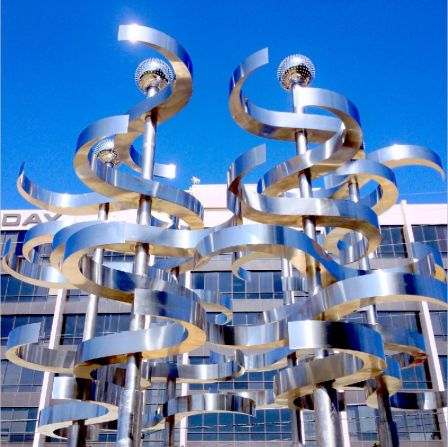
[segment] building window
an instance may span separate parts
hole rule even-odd
[[[401,328],[418,332],[422,333],[419,316],[418,312],[402,311],[379,311],[377,313],[378,323],[384,326],[394,328],[400,327]]]
[[[219,441],[223,442],[252,441],[291,441],[290,410],[258,410],[255,417],[251,417],[237,414],[231,414],[225,413],[197,415],[188,418],[188,430],[187,441]],[[315,439],[314,432],[309,432],[306,440],[311,440]],[[305,427],[311,426],[311,417],[308,416]]]
[[[446,390],[448,387],[448,356],[446,355],[439,355],[439,361],[443,378],[444,382],[444,386]]]
[[[381,226],[381,241],[380,245],[378,249],[378,257],[383,258],[397,258],[395,257],[403,258],[407,255],[406,251],[406,247],[404,237],[403,230],[401,226]]]
[[[19,366],[6,360],[1,360],[1,392],[37,392],[41,390],[43,378],[43,372],[25,368]]]
[[[85,314],[70,314],[65,316],[64,314],[62,326],[62,334],[60,342],[61,345],[75,345],[81,343],[84,330],[85,318]],[[106,335],[122,331],[128,330],[130,323],[130,313],[124,313],[122,314],[100,314],[97,316],[96,325],[95,336]]]
[[[429,412],[405,412],[393,411],[393,417],[394,421],[397,425],[398,432],[400,440],[422,441],[429,440],[436,440],[440,439],[440,433],[435,413]],[[360,441],[372,441],[377,440],[377,436],[378,410],[365,406],[348,406],[347,411],[350,439]]]
[[[412,228],[415,241],[424,243],[432,247],[440,252],[443,257],[447,256],[447,225],[413,225]]]
[[[48,297],[49,289],[47,288],[36,286],[20,281],[8,274],[1,274],[1,302],[29,302],[46,301]]]
[[[251,281],[245,281],[233,275],[228,271],[221,271],[219,272],[192,272],[192,289],[196,289],[217,290],[233,299],[283,299],[281,279],[281,271],[251,271]]]
[[[13,407],[3,407],[1,410],[1,442],[17,442],[32,441],[34,437],[34,433],[36,425],[37,415],[37,408]]]
[[[431,311],[430,316],[433,328],[434,335],[437,340],[447,341],[448,329],[448,311]]]

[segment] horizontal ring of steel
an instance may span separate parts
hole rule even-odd
[[[125,362],[129,354],[141,353],[144,359],[153,359],[182,354],[201,347],[206,341],[204,332],[192,324],[186,323],[181,324],[175,323],[160,325],[156,323],[152,323],[149,329],[122,332],[93,338],[83,342],[78,346],[77,357],[74,374],[80,377],[89,378],[92,371],[103,365],[120,363]]]
[[[413,242],[409,245],[411,246],[412,258],[404,258],[400,259],[400,264],[393,267],[386,268],[380,270],[387,271],[393,271],[407,273],[414,273],[424,275],[433,276],[437,279],[443,281],[446,277],[442,259],[438,250],[428,245],[418,242]],[[354,232],[345,235],[343,239],[338,242],[339,252],[339,261],[344,265],[355,262],[365,250],[365,244],[364,240],[358,241]]]
[[[331,190],[336,188],[337,192],[332,197],[343,199],[349,195],[347,181],[351,175],[356,175],[361,187],[369,181],[372,175],[378,184],[377,188],[361,198],[360,203],[366,206],[373,208],[377,214],[381,214],[392,206],[395,202],[398,192],[396,189],[394,177],[387,179],[387,175],[381,182],[381,177],[388,173],[388,171],[381,172],[375,167],[379,165],[391,169],[412,165],[429,167],[435,170],[444,177],[443,167],[439,156],[434,152],[429,149],[420,146],[404,145],[394,145],[389,147],[383,148],[366,155],[366,160],[360,160],[353,162],[347,166],[343,166],[336,171],[325,177],[325,186]]]
[[[41,287],[49,287],[69,289],[74,288],[59,271],[51,266],[40,263],[29,262],[18,253],[12,251],[13,247],[9,240],[5,245],[2,260],[2,266],[7,273],[19,280],[28,283]]]
[[[401,410],[418,410],[422,411],[429,410],[437,410],[447,408],[448,406],[446,391],[421,391],[417,392],[399,392],[392,396],[391,397],[391,405],[392,409]]]
[[[54,192],[44,188],[31,181],[26,175],[24,171],[24,165],[22,164],[17,181],[17,188],[22,197],[37,207],[57,213],[61,213],[67,215],[76,215],[97,214],[99,206],[104,203],[109,203],[110,211],[128,209],[130,206],[123,203],[113,201],[111,198],[103,196],[94,192],[77,194]],[[173,169],[170,165],[155,163],[154,168],[154,176],[164,178],[168,177],[171,178]],[[132,145],[130,150],[134,150]]]
[[[303,154],[294,156],[268,170],[257,182],[257,191],[266,195],[273,196],[278,196],[285,193],[297,187],[297,174],[307,168],[310,172],[311,178],[317,178],[332,171],[356,156],[358,149],[354,147],[348,147],[344,145],[345,132],[339,132],[322,144],[315,147]],[[312,191],[315,197],[329,197],[333,191],[329,188],[318,188]],[[334,191],[338,190],[340,186],[336,185]]]
[[[110,380],[97,380],[81,379],[73,377],[61,376],[54,378],[52,393],[51,398],[54,401],[67,400],[86,399],[91,402],[104,403],[118,408],[121,388]]]
[[[377,331],[363,324],[345,322],[304,320],[306,321],[292,321],[288,322],[288,332],[289,348],[297,351],[299,355],[308,354],[312,354],[315,350],[326,349],[332,349],[341,352],[346,352],[362,359],[365,365],[363,369],[370,370],[381,371],[386,368],[386,364],[382,337]]]
[[[154,211],[166,213],[171,216],[175,216],[186,222],[191,228],[196,229],[203,228],[203,208],[201,204],[195,197],[181,189],[177,188],[152,180],[142,178],[110,167],[95,158],[92,161],[84,160],[88,165],[83,167],[83,182],[91,189],[101,194],[111,197],[112,200],[123,203],[132,208],[137,208],[140,195],[151,197]],[[83,148],[91,145],[93,139],[85,143],[77,153],[77,155],[83,152]],[[76,155],[75,163],[82,162]]]
[[[74,288],[59,271],[56,267],[43,264],[36,253],[36,249],[40,246],[52,243],[55,234],[69,225],[67,222],[53,221],[36,225],[28,230],[25,235],[21,250],[14,252],[12,244],[8,241],[5,246],[3,255],[2,264],[6,271],[16,278],[22,281],[43,287],[49,287],[70,289]]]
[[[224,381],[231,380],[245,373],[243,366],[243,355],[241,351],[237,351],[236,359],[228,360],[222,355],[213,352],[210,358],[210,363],[196,365],[169,363],[165,362],[145,363],[142,372],[142,376],[150,382],[166,381],[168,379],[174,379],[179,383],[214,383],[220,381]]]
[[[303,232],[287,227],[263,224],[249,224],[243,226],[228,228],[209,234],[198,243],[196,249],[199,255],[199,260],[196,265],[201,265],[207,262],[215,255],[231,251],[248,251],[267,254],[286,259],[295,267],[300,270],[302,266],[304,253],[309,255],[318,261],[322,268],[327,270],[335,279],[340,279],[354,276],[365,272],[339,265],[322,249],[318,243],[306,236]]]
[[[397,272],[376,271],[369,274],[336,282],[321,290],[311,299],[306,300],[308,311],[306,318],[311,318],[331,320],[337,320],[368,305],[408,301],[429,302],[447,308],[446,284],[429,276]]]
[[[289,367],[280,371],[274,378],[274,392],[277,404],[293,408],[297,398],[306,396],[312,393],[316,388],[317,384],[331,381],[333,388],[340,389],[366,380],[375,377],[383,371],[386,366],[384,358],[383,359],[372,357],[373,364],[369,366],[369,360],[366,365],[361,358],[345,353],[341,352],[330,356],[309,361],[302,361],[297,366]]]
[[[258,390],[238,391],[234,391],[232,394],[238,395],[245,398],[252,400],[255,404],[257,410],[283,408],[283,406],[276,403],[275,401],[275,397],[274,393],[272,389],[267,389],[265,390]]]
[[[429,167],[439,172],[442,178],[445,178],[445,174],[443,168],[442,161],[437,153],[423,146],[394,144],[394,145],[382,148],[369,153],[366,156],[367,159],[376,161],[392,168],[396,168],[404,166],[413,166],[417,165]]]
[[[45,371],[57,373],[70,374],[73,372],[73,368],[75,361],[75,352],[61,349],[52,349],[38,344],[41,331],[41,323],[33,323],[15,328],[9,333],[7,342],[5,355],[8,360],[17,365],[27,368],[40,371]]]
[[[342,199],[348,196],[348,183],[343,181],[355,175],[360,187],[373,180],[377,184],[376,188],[366,197],[361,197],[359,203],[372,208],[378,215],[382,214],[389,209],[395,204],[398,197],[398,190],[394,173],[391,168],[377,162],[367,159],[363,160],[355,160],[345,164],[334,171],[325,179],[326,184],[329,188],[343,184],[333,195],[335,199]]]
[[[21,252],[14,253],[12,244],[6,243],[4,249],[4,255],[2,259],[3,266],[7,272],[19,280],[43,287],[48,287],[70,289],[74,288],[59,271],[59,267],[65,246],[65,238],[79,230],[97,223],[98,222],[85,222],[69,225],[65,222],[49,222],[34,226],[26,232]],[[34,263],[35,249],[39,246],[53,241],[50,259],[52,266],[44,265],[37,257],[37,262]],[[154,277],[153,270],[160,279],[169,276],[153,267],[150,273]],[[109,267],[103,266],[104,270],[103,275],[106,278],[114,275]],[[132,274],[124,272],[120,274],[126,279],[122,281],[127,282],[126,277]],[[154,218],[151,223],[161,225],[163,223]],[[211,296],[209,292],[206,297],[210,298]],[[133,281],[138,285],[139,281]],[[215,299],[214,303],[219,302]]]
[[[112,405],[102,402],[76,401],[72,401],[66,403],[58,404],[48,407],[42,409],[39,414],[38,426],[36,432],[46,436],[62,439],[65,439],[68,435],[68,427],[76,421],[83,422],[87,425],[106,423],[117,419],[118,415],[118,408]]]
[[[243,85],[249,76],[256,70],[269,62],[268,49],[266,48],[248,56],[234,72],[230,84],[229,108],[233,119],[244,129],[259,136],[290,141],[294,141],[297,129],[306,129],[308,141],[320,143],[327,140],[336,133],[346,131],[345,143],[348,147],[359,149],[362,143],[362,134],[359,122],[359,115],[355,106],[346,98],[336,93],[327,90],[311,88],[299,88],[297,95],[301,108],[312,107],[326,110],[339,118],[301,113],[271,111],[257,106],[247,99],[242,90]]]
[[[384,348],[389,350],[407,354],[407,357],[398,358],[402,361],[400,366],[403,367],[415,366],[426,360],[426,349],[423,335],[418,332],[401,328],[388,327],[377,325],[371,327],[379,332],[383,338]],[[299,302],[287,305],[283,305],[277,308],[263,312],[263,322],[268,323],[283,320],[287,320],[294,324],[294,319],[297,318],[297,309],[302,307],[304,304]]]
[[[205,393],[177,397],[168,401],[160,407],[155,413],[145,416],[143,422],[144,431],[151,431],[163,429],[166,417],[174,416],[176,424],[183,418],[197,414],[208,413],[234,413],[250,416],[255,416],[255,402],[251,399],[237,395],[228,393],[224,394],[212,393]]]
[[[286,366],[287,360],[287,356],[295,352],[295,351],[286,347],[282,347],[274,349],[261,353],[244,353],[243,365],[246,372],[270,371],[281,368]]]
[[[115,278],[115,289],[95,283],[89,279],[88,269],[83,265],[82,258],[97,246],[116,251],[131,252],[135,243],[150,243],[152,254],[164,256],[190,256],[195,258],[195,266],[203,265],[215,255],[235,250],[249,250],[270,254],[288,259],[295,266],[300,269],[303,252],[312,255],[333,277],[344,278],[359,274],[358,270],[341,266],[331,259],[319,245],[301,232],[287,227],[264,225],[248,225],[237,227],[225,228],[213,233],[209,231],[165,230],[121,222],[110,222],[91,225],[76,232],[67,239],[61,272],[74,285],[85,291],[110,298],[128,300],[129,292],[120,292],[119,277]]]
[[[46,244],[51,244],[53,241],[54,235],[62,229],[70,225],[69,223],[61,221],[52,221],[39,224],[34,226],[25,232],[22,248],[22,254],[29,262],[33,262],[35,258],[36,250],[39,246]]]
[[[412,242],[411,247],[413,260],[408,265],[413,271],[415,273],[432,276],[441,281],[444,281],[446,277],[443,261],[440,252],[432,246],[417,242]]]
[[[376,249],[380,241],[380,233],[377,215],[368,207],[345,200],[338,200],[314,198],[302,198],[298,200],[292,197],[273,197],[250,190],[241,182],[246,173],[265,162],[265,145],[252,149],[241,156],[230,166],[228,173],[228,190],[237,197],[233,202],[238,208],[240,216],[259,223],[293,226],[301,226],[301,216],[312,216],[317,226],[338,227],[329,234],[338,233],[332,236],[327,236],[325,249],[336,252],[337,242],[348,229],[356,230],[364,235],[368,242],[366,255]],[[393,180],[393,172],[378,163],[378,169],[387,170]],[[297,185],[297,172],[294,176]],[[235,205],[231,210],[236,213]],[[333,239],[333,244],[328,242]]]

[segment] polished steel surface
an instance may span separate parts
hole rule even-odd
[[[26,234],[22,247],[6,244],[2,262],[5,271],[20,280],[43,287],[66,289],[78,288],[91,295],[133,304],[133,320],[128,331],[93,337],[96,303],[92,301],[85,338],[74,351],[48,348],[38,323],[15,328],[9,335],[5,358],[23,367],[69,375],[55,380],[52,404],[41,412],[37,431],[52,437],[66,437],[69,431],[81,433],[84,426],[108,423],[108,429],[119,430],[118,445],[139,447],[141,431],[163,430],[166,420],[171,444],[174,425],[184,417],[205,412],[234,412],[252,416],[258,407],[316,411],[318,447],[338,445],[338,409],[343,409],[343,389],[365,389],[367,405],[380,407],[381,422],[390,423],[386,397],[394,408],[407,410],[438,409],[447,406],[443,396],[436,393],[402,393],[401,370],[426,362],[426,350],[421,333],[379,326],[372,311],[367,325],[337,321],[368,306],[408,301],[425,302],[447,309],[445,274],[439,253],[419,243],[412,244],[413,257],[387,269],[372,270],[366,258],[378,248],[381,236],[377,217],[389,209],[399,197],[394,170],[407,165],[426,166],[444,175],[439,156],[422,146],[394,145],[366,154],[358,109],[346,98],[332,91],[309,86],[315,71],[302,56],[285,60],[279,78],[292,93],[294,111],[272,111],[258,106],[247,98],[242,90],[247,79],[269,62],[266,48],[248,57],[234,72],[230,84],[229,110],[237,124],[255,136],[295,143],[296,155],[274,166],[265,167],[254,188],[244,183],[245,176],[268,163],[265,144],[245,152],[228,167],[227,204],[232,216],[219,226],[204,229],[204,210],[200,201],[188,192],[163,182],[175,174],[174,165],[156,163],[155,142],[156,128],[183,109],[192,94],[192,63],[186,51],[170,36],[141,25],[120,26],[119,40],[144,44],[157,52],[167,61],[145,63],[138,72],[137,81],[148,96],[124,114],[101,118],[79,133],[73,161],[75,172],[91,192],[80,194],[53,192],[34,184],[21,168],[16,185],[23,197],[36,206],[71,216],[99,213],[99,220],[76,223],[54,221],[34,226]],[[179,284],[178,275],[206,265],[215,255],[232,253],[232,273],[250,284],[252,279],[246,263],[266,257],[281,259],[284,266],[283,290],[288,299],[276,308],[263,313],[253,325],[233,325],[231,299],[217,290],[192,290]],[[234,393],[203,393],[175,396],[173,383],[211,383],[235,379],[246,372],[277,370],[273,390],[240,390]],[[141,413],[142,391],[158,381],[167,381],[169,388],[165,403],[152,414]],[[176,364],[172,357],[207,345],[220,353],[213,353],[204,365]],[[100,256],[103,250],[136,256],[133,272],[106,263]],[[138,209],[138,223],[100,221],[107,207],[110,211]],[[51,246],[49,261],[40,259],[38,249]],[[133,144],[140,135],[144,140],[142,154]],[[145,319],[152,320],[148,328],[142,324]],[[323,186],[312,187],[317,178]]]

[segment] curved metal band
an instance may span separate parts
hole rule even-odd
[[[229,106],[232,116],[237,123],[247,131],[263,137],[294,141],[297,129],[306,129],[309,141],[319,143],[327,140],[337,132],[346,131],[346,141],[348,146],[359,149],[362,143],[362,137],[357,109],[350,101],[336,93],[321,89],[307,88],[301,89],[300,94],[301,106],[321,108],[335,114],[339,118],[333,118],[325,116],[272,111],[258,107],[247,99],[242,91],[242,86],[249,76],[257,69],[268,63],[268,52],[267,48],[257,52],[246,58],[234,72],[230,84]],[[344,124],[345,130],[341,125],[341,119]]]
[[[205,393],[185,396],[180,396],[167,402],[154,413],[145,417],[143,422],[144,430],[150,430],[152,431],[162,429],[165,421],[164,417],[175,416],[175,424],[184,418],[195,414],[208,413],[218,413],[222,412],[231,413],[236,413],[248,416],[254,416],[255,412],[255,404],[253,400],[238,395],[230,394]]]
[[[274,391],[276,398],[276,403],[292,408],[296,408],[297,398],[307,396],[313,392],[317,384],[332,381],[334,388],[342,388],[378,375],[385,367],[384,359],[380,368],[370,368],[359,358],[346,353],[339,353],[326,357],[309,361],[301,362],[296,366],[287,368],[279,372],[274,378]]]
[[[77,359],[74,372],[78,377],[89,378],[92,371],[103,365],[120,363],[124,362],[129,354],[141,353],[143,357],[149,359],[160,358],[189,352],[202,346],[205,342],[205,336],[201,337],[197,328],[193,325],[185,323],[181,325],[175,323],[160,325],[153,323],[150,328],[145,330],[129,331],[93,338],[82,343],[78,346]]]
[[[290,226],[301,226],[302,216],[312,216],[317,226],[336,227],[327,237],[325,243],[325,248],[335,253],[337,249],[337,242],[349,229],[361,232],[366,238],[368,242],[367,247],[363,254],[364,256],[376,249],[380,241],[380,235],[379,226],[376,214],[368,207],[345,200],[336,200],[317,198],[309,198],[273,197],[258,193],[245,187],[242,180],[246,173],[265,162],[265,146],[258,146],[240,156],[230,167],[228,173],[228,190],[237,197],[231,203],[230,209],[235,213],[252,221],[263,223]],[[378,164],[383,170],[387,170],[393,180],[393,172]],[[297,187],[297,172],[294,172],[294,177]]]
[[[420,392],[399,392],[392,396],[391,397],[391,405],[393,409],[402,410],[417,410],[421,411],[430,410],[436,410],[448,407],[446,392],[442,391],[422,391]]]
[[[11,331],[8,338],[5,355],[8,360],[17,365],[34,370],[58,373],[69,374],[73,373],[73,368],[75,361],[75,352],[66,350],[56,349],[51,349],[38,344],[41,331],[41,323],[34,323],[29,325],[19,326]]]
[[[67,428],[75,421],[82,421],[87,425],[98,424],[116,420],[118,416],[118,409],[112,405],[97,402],[79,401],[71,401],[73,402],[59,404],[44,408],[40,411],[38,425],[36,431],[43,435],[61,439],[67,438]]]
[[[432,303],[447,308],[446,286],[443,282],[427,276],[396,272],[377,271],[370,274],[337,282],[321,290],[310,302],[310,313],[314,314],[315,318],[323,318],[329,320],[337,320],[363,307],[373,304],[389,303],[399,301],[423,301]]]

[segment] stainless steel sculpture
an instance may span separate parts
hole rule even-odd
[[[98,214],[98,220],[70,225],[52,222],[39,225],[28,231],[20,254],[7,247],[2,263],[6,271],[23,281],[54,288],[79,288],[90,294],[84,336],[76,352],[50,349],[39,341],[39,324],[18,327],[9,334],[6,355],[9,360],[24,367],[66,374],[55,381],[52,397],[59,402],[41,411],[37,431],[56,438],[70,435],[72,445],[85,445],[88,424],[117,430],[117,444],[124,447],[140,446],[142,433],[167,428],[167,445],[174,444],[173,427],[182,417],[203,412],[234,412],[252,416],[257,408],[289,407],[298,421],[299,410],[316,411],[317,446],[341,446],[338,408],[344,387],[365,387],[368,405],[380,407],[386,417],[379,430],[382,445],[396,445],[390,408],[429,409],[445,405],[441,395],[429,394],[420,397],[401,392],[401,370],[426,360],[422,335],[377,325],[374,305],[396,301],[424,301],[447,307],[444,274],[439,255],[416,243],[413,260],[393,270],[371,270],[367,259],[377,248],[381,239],[377,216],[392,207],[398,195],[393,168],[418,163],[443,173],[438,155],[420,146],[391,146],[366,155],[358,111],[350,101],[337,93],[310,86],[316,72],[310,60],[300,54],[284,59],[277,74],[283,87],[292,93],[293,112],[266,110],[245,97],[242,86],[252,73],[268,63],[267,49],[249,56],[233,73],[229,100],[232,117],[243,129],[262,137],[294,142],[297,155],[267,170],[253,191],[242,182],[248,172],[265,163],[266,147],[261,145],[242,154],[228,169],[228,206],[234,216],[218,227],[204,229],[202,204],[192,195],[154,179],[172,177],[172,166],[155,163],[156,127],[184,108],[192,93],[192,64],[187,52],[172,38],[151,28],[133,25],[119,27],[119,40],[139,42],[158,51],[167,60],[146,59],[136,70],[136,83],[146,97],[126,114],[99,119],[79,134],[74,163],[75,172],[92,193],[75,195],[48,191],[36,185],[21,171],[16,185],[23,196],[37,206],[66,214]],[[216,254],[233,252],[232,273],[248,282],[251,274],[243,268],[248,261],[267,254],[283,259],[285,302],[254,325],[232,325],[230,303],[215,290],[193,290],[179,283],[179,274],[205,264]],[[205,383],[229,380],[246,372],[279,369],[274,381],[274,390],[176,396],[175,382]],[[129,331],[94,337],[98,296],[133,304]],[[207,341],[229,354],[212,355],[207,365],[178,365],[173,357],[200,347]],[[153,381],[167,381],[167,402],[153,413],[143,413],[143,392]],[[133,272],[118,270],[103,263],[103,249],[136,255]],[[138,209],[137,223],[105,222],[109,210]],[[337,321],[367,306],[371,318],[368,325]],[[51,243],[50,265],[41,265],[34,259],[35,248]],[[131,144],[143,134],[143,153],[139,153]],[[312,188],[312,180],[322,177],[325,187]],[[377,186],[367,194],[362,187],[370,181]],[[325,110],[327,115],[309,113],[308,108]],[[296,442],[306,442],[298,429]],[[243,225],[243,217],[256,223]],[[151,323],[145,326],[145,316],[151,316]],[[125,164],[134,174],[119,168]],[[298,300],[297,293],[308,295]]]

